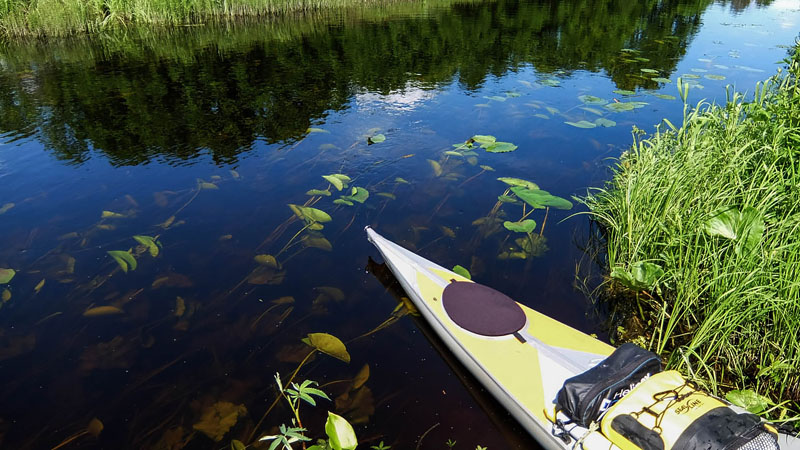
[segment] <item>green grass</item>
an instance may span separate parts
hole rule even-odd
[[[607,248],[607,268],[613,272],[606,293],[624,291],[648,330],[644,342],[668,359],[670,367],[677,368],[719,394],[735,388],[751,389],[773,401],[765,414],[775,420],[789,420],[800,415],[800,77],[800,46],[796,46],[785,70],[757,86],[753,100],[745,102],[743,94],[729,91],[727,105],[702,104],[684,109],[684,123],[679,129],[665,120],[657,133],[643,140],[638,129],[634,133],[634,145],[621,156],[613,170],[612,180],[583,199],[600,229]]]
[[[48,38],[92,33],[112,29],[124,29],[132,25],[186,26],[264,16],[335,9],[360,9],[377,6],[394,9],[397,4],[417,4],[417,9],[438,6],[443,4],[450,5],[454,1],[442,0],[416,2],[405,0],[0,0],[0,36],[7,38],[31,37]]]

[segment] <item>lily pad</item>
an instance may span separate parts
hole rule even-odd
[[[325,212],[316,208],[289,204],[288,206],[290,207],[298,218],[307,222],[313,222],[326,223],[332,220],[331,216]]]
[[[590,105],[604,105],[609,102],[602,98],[590,95],[582,95],[577,98],[585,104]]]
[[[336,204],[341,205],[352,206],[355,204],[354,203],[343,198],[339,198],[341,199],[337,199],[333,200],[333,203]]]
[[[671,83],[671,80],[667,78],[661,77],[655,77],[657,78],[652,78],[652,80],[661,83]]]
[[[340,191],[345,187],[345,183],[344,182],[341,178],[337,177],[334,175],[323,175],[322,177],[332,185],[339,191]]]
[[[655,69],[645,68],[643,68],[639,70],[642,71],[640,72],[651,74],[655,74],[659,73],[659,71]]]
[[[302,339],[303,342],[312,347],[324,353],[348,363],[350,362],[350,356],[344,343],[335,336],[325,333],[310,333],[307,337]]]
[[[515,150],[519,147],[509,142],[497,142],[490,144],[481,146],[488,152],[495,153],[501,153],[510,152]]]
[[[605,112],[601,110],[595,108],[589,107],[582,107],[579,109],[601,116],[605,114]]]
[[[502,102],[506,101],[506,99],[505,97],[497,96],[484,96],[484,98],[495,101]]]
[[[16,272],[14,269],[6,268],[0,268],[0,284],[5,284],[9,283],[14,276],[15,276]]]
[[[471,280],[471,275],[469,271],[461,265],[457,265],[453,267],[452,271],[457,274],[462,276],[463,277]]]
[[[630,111],[636,108],[632,103],[628,102],[613,102],[615,103],[610,103],[604,106],[607,109],[611,111],[618,112]]]
[[[538,114],[534,114],[534,117],[537,117],[543,119],[550,119],[550,116],[540,113],[536,113]]]
[[[265,254],[259,254],[254,257],[254,261],[259,264],[265,266],[278,269],[279,265],[276,259],[273,255]]]
[[[617,94],[629,96],[637,94],[635,93],[637,92],[630,90],[619,89],[617,90],[613,90],[612,92]]]
[[[652,94],[656,97],[660,99],[669,100],[675,100],[676,98],[675,96],[667,94]]]
[[[543,84],[541,85],[552,87],[559,87],[561,82],[557,79],[553,78],[543,80],[539,80],[538,83]]]
[[[651,290],[655,288],[657,283],[664,274],[664,271],[659,264],[643,261],[638,261],[630,265],[630,271],[620,267],[614,268],[611,273],[611,277],[630,289],[637,290]]]
[[[582,120],[578,122],[574,122],[566,121],[563,123],[573,126],[573,127],[589,129],[590,128],[595,128],[597,125],[594,123],[584,120]]]
[[[435,176],[438,177],[442,175],[442,169],[440,164],[436,161],[428,159],[429,160],[427,160],[433,171]]]
[[[573,206],[571,202],[558,196],[555,196],[546,191],[539,189],[528,189],[521,187],[512,187],[511,189],[519,198],[535,208],[553,207],[557,209],[569,210]]]
[[[333,450],[354,450],[358,444],[354,430],[348,421],[332,412],[328,412],[328,419],[325,426],[326,435],[328,436],[330,445]]]
[[[517,222],[505,221],[503,224],[505,228],[511,231],[516,232],[520,232],[529,233],[535,229],[536,225],[535,221],[531,219],[527,219]]]
[[[134,235],[133,238],[138,242],[147,248],[149,252],[152,257],[157,257],[160,250],[161,244],[155,240],[155,238],[149,236],[139,235]]]
[[[722,75],[712,74],[707,74],[706,73],[705,78],[712,80],[725,80],[726,78],[726,77]]]
[[[342,198],[348,201],[358,202],[363,204],[369,196],[369,191],[362,187],[353,187],[351,190],[351,195],[347,196],[343,196]]]
[[[331,196],[331,192],[328,190],[312,189],[308,191],[307,190],[306,194],[312,196]]]
[[[368,138],[368,144],[374,144],[384,142],[386,139],[385,135],[381,134],[377,134]]]
[[[491,144],[497,141],[495,136],[487,135],[474,135],[471,139],[475,142],[479,144]]]
[[[616,122],[612,120],[604,118],[598,118],[593,122],[597,125],[603,127],[612,127],[616,126]]]
[[[529,189],[539,189],[539,186],[535,183],[530,181],[517,178],[509,177],[500,177],[496,179],[510,186],[520,186]]]

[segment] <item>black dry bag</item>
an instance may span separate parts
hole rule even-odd
[[[583,427],[588,427],[592,422],[597,421],[608,408],[630,391],[634,387],[650,376],[661,371],[661,362],[658,356],[631,343],[626,343],[615,350],[611,355],[594,367],[587,371],[566,380],[557,395],[556,400],[557,409],[565,414],[575,423]]]

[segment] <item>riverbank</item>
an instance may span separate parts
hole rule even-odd
[[[669,359],[669,365],[699,381],[718,394],[744,389],[750,408],[778,421],[797,420],[800,412],[800,341],[796,338],[800,323],[800,94],[800,46],[794,46],[786,68],[746,95],[729,90],[727,105],[698,104],[684,107],[684,124],[679,128],[665,120],[656,134],[644,139],[639,129],[634,131],[634,145],[620,157],[609,183],[583,199],[602,232],[610,275],[606,295],[617,299],[624,297],[631,313],[646,332],[638,339]],[[690,89],[685,83],[678,89]]]
[[[188,27],[218,22],[250,20],[261,17],[331,10],[348,10],[378,7],[391,10],[412,8],[416,10],[451,5],[470,1],[438,0],[420,2],[397,0],[192,0],[185,1],[154,0],[4,0],[0,5],[0,37],[11,38],[51,38],[96,33],[102,31],[126,28],[130,26],[151,25],[166,27]]]

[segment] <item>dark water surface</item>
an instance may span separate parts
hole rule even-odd
[[[521,177],[564,199],[607,180],[609,160],[630,145],[633,125],[651,133],[662,117],[680,123],[682,107],[675,84],[680,75],[694,84],[689,101],[724,100],[726,83],[751,92],[755,82],[772,74],[800,29],[800,12],[795,1],[717,3],[707,0],[502,1],[437,7],[399,6],[232,26],[191,27],[174,32],[138,31],[49,44],[4,44],[0,53],[0,207],[0,268],[16,269],[0,308],[0,444],[5,448],[51,448],[83,430],[94,416],[106,426],[98,438],[80,436],[63,448],[221,448],[289,422],[289,413],[281,404],[253,431],[275,397],[273,373],[287,378],[309,351],[300,339],[312,332],[328,332],[347,342],[350,364],[320,354],[301,368],[299,379],[316,379],[338,402],[303,408],[304,423],[318,436],[328,408],[354,421],[363,449],[381,440],[397,449],[413,448],[428,429],[420,449],[444,449],[451,438],[459,449],[533,448],[535,444],[502,412],[490,420],[480,398],[474,399],[409,315],[366,337],[358,338],[391,317],[398,303],[380,282],[385,274],[368,259],[377,255],[362,231],[365,224],[444,266],[465,265],[476,279],[583,331],[603,335],[603,318],[575,287],[575,271],[589,233],[586,217],[565,218],[581,209],[534,211],[536,244],[525,259],[497,259],[505,251],[525,256],[505,227],[476,227],[472,222],[489,215],[506,186],[496,177]],[[308,190],[329,186],[322,176],[338,172],[353,178],[347,190],[311,201],[333,218],[318,232],[303,231],[287,205],[309,202]],[[217,442],[192,427],[219,401],[241,406],[235,426]],[[519,146],[511,153],[444,154],[477,133]],[[368,190],[370,197],[351,206],[332,203],[355,186]],[[107,252],[132,250],[138,266],[126,273]],[[163,246],[154,258],[132,236],[154,236]],[[503,204],[494,216],[516,221],[523,214],[521,205]],[[352,391],[349,381],[367,364],[371,374],[364,387]],[[253,258],[261,253],[276,256],[280,269],[259,265]]]

